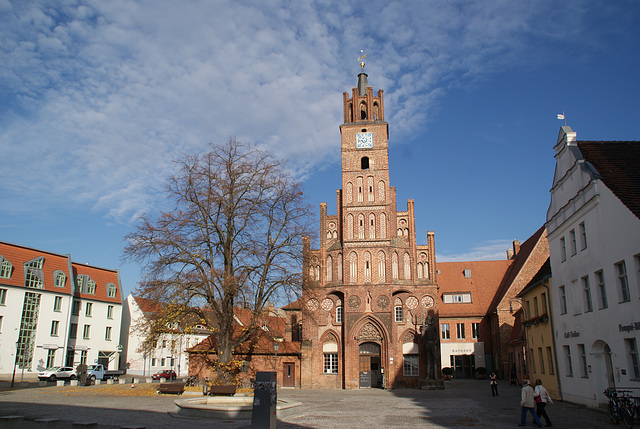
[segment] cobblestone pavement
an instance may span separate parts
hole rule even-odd
[[[302,402],[299,414],[279,420],[276,427],[285,429],[308,428],[504,428],[516,427],[519,422],[520,411],[519,402],[520,389],[514,386],[500,385],[500,396],[492,398],[488,382],[472,380],[447,380],[445,391],[395,390],[299,390],[279,389],[278,398]],[[71,428],[72,422],[97,421],[100,429],[120,428],[126,426],[142,426],[155,429],[196,428],[213,428],[242,429],[251,427],[250,421],[231,421],[182,419],[173,416],[175,396],[100,396],[96,394],[99,387],[84,387],[81,394],[64,394],[64,388],[46,387],[32,387],[23,389],[5,390],[0,385],[0,415],[20,415],[25,417],[23,428],[30,429],[38,427],[34,420],[40,418],[60,418],[59,428]],[[559,401],[547,408],[555,428],[613,428],[603,411]],[[531,426],[530,417],[527,426]]]

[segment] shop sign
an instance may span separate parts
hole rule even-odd
[[[566,339],[571,338],[580,337],[580,332],[576,331],[569,331],[564,333],[564,338]]]
[[[630,332],[636,330],[640,330],[640,322],[633,322],[633,323],[626,325],[619,324],[619,332]]]

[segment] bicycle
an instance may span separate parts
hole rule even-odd
[[[618,424],[622,421],[627,428],[631,429],[633,426],[633,419],[635,408],[635,398],[628,395],[632,392],[631,391],[621,390],[617,390],[613,388],[609,388],[604,391],[605,396],[609,399],[608,410],[610,419],[614,424]]]

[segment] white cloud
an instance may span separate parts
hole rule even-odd
[[[465,253],[453,255],[445,253],[437,253],[436,260],[440,262],[480,261],[493,260],[506,260],[507,250],[512,248],[512,241],[503,239],[496,239],[483,242],[471,246],[471,250]]]
[[[556,26],[561,15],[546,16],[550,8],[576,9],[575,4],[560,6],[552,2],[515,2],[504,0],[472,4],[437,0],[429,2],[371,2],[358,10],[343,2],[197,2],[154,1],[66,2],[42,0],[27,2],[0,2],[1,35],[4,47],[0,54],[0,145],[4,148],[0,169],[4,210],[25,210],[66,202],[87,204],[117,220],[125,221],[154,205],[164,178],[168,175],[172,158],[206,149],[209,142],[224,142],[230,136],[265,146],[300,165],[314,167],[333,157],[339,144],[337,126],[342,120],[340,92],[354,87],[359,49],[366,49],[369,80],[374,89],[385,88],[388,120],[398,124],[398,141],[423,126],[433,113],[431,107],[451,86],[462,85],[514,61],[523,61],[523,50],[531,50],[531,36],[538,32],[548,39],[562,37],[580,27],[576,20],[569,26]]]

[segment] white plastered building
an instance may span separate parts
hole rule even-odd
[[[640,142],[577,141],[575,132],[565,125],[560,131],[555,149],[556,166],[546,224],[548,235],[553,281],[553,314],[560,387],[563,400],[594,406],[608,402],[603,393],[607,387],[640,387],[640,363],[638,357],[638,344],[640,340]]]

